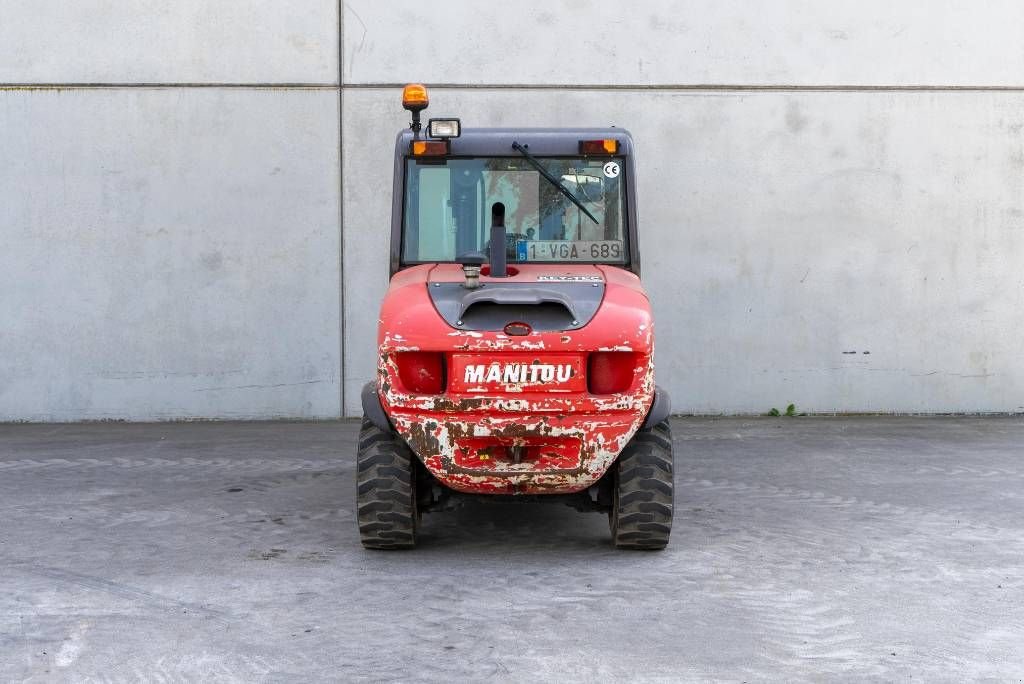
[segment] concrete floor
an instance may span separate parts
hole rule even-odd
[[[0,427],[0,681],[143,679],[210,681],[608,680],[671,681],[717,679],[766,681],[823,679],[959,681],[1024,677],[1024,420],[1004,418],[676,419],[677,509],[672,543],[664,553],[619,552],[609,547],[604,517],[559,506],[479,505],[426,517],[422,548],[408,553],[366,552],[358,544],[352,511],[355,422],[326,423],[17,425]]]

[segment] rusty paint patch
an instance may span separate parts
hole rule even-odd
[[[415,452],[421,455],[439,453],[441,450],[441,445],[434,434],[432,429],[427,426],[436,425],[433,423],[424,424],[418,423],[412,423],[407,429],[401,432],[402,437],[406,440]]]

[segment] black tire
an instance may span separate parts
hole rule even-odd
[[[364,417],[360,431],[357,460],[357,517],[361,541],[364,547],[372,549],[410,549],[416,545],[419,512],[417,506],[417,461],[407,444],[393,432],[382,430]]]
[[[673,516],[673,452],[670,426],[666,419],[649,429],[639,430],[620,455],[613,467],[612,478],[613,499],[609,519],[613,542],[616,547],[625,549],[662,550],[669,541]]]

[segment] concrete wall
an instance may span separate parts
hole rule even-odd
[[[367,1],[274,3],[106,2],[17,4],[0,0],[0,81],[20,86],[0,90],[0,419],[30,419],[323,416],[358,413],[358,387],[372,376],[377,303],[385,287],[392,137],[406,121],[395,86],[414,79],[433,84],[431,112],[459,114],[466,125],[620,125],[632,129],[640,150],[641,247],[658,326],[658,375],[680,412],[758,413],[793,402],[806,411],[1024,411],[1024,365],[1021,361],[1024,293],[1024,52],[1014,34],[1024,19],[1024,5],[1012,2],[778,2],[650,2],[630,6],[608,2],[446,3],[435,17],[424,3]]]
[[[0,89],[0,420],[144,419],[286,417],[331,417],[340,414],[340,166],[337,4],[315,0],[285,3],[262,1],[183,2],[0,0],[0,82],[22,85]]]

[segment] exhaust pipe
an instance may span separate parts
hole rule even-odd
[[[489,246],[490,276],[502,278],[507,276],[506,231],[504,223],[505,215],[505,205],[500,202],[495,202],[492,206],[492,222]]]

